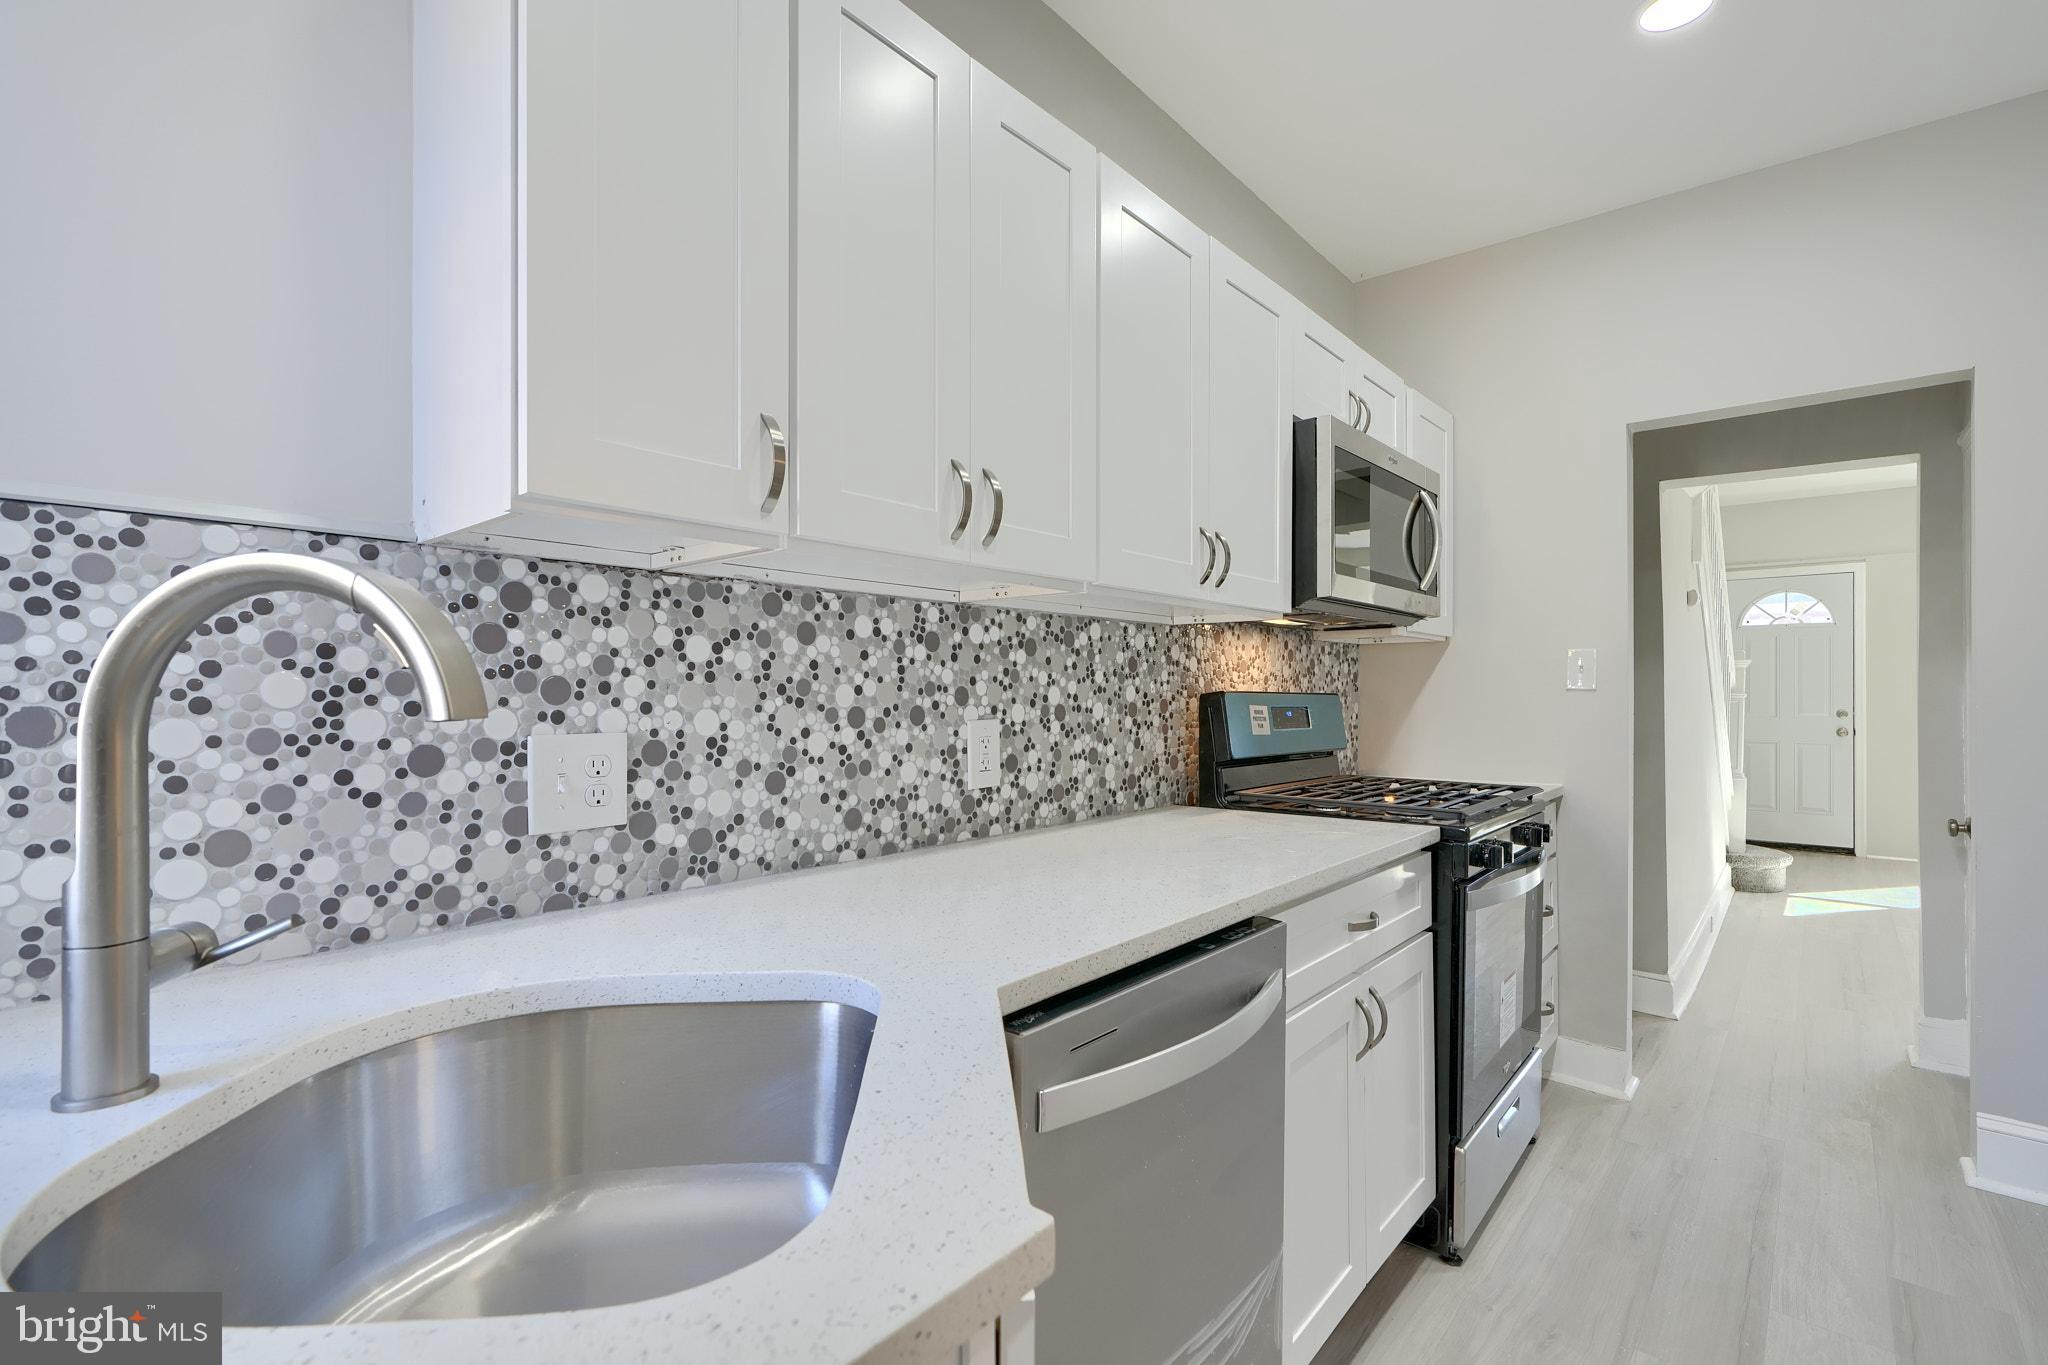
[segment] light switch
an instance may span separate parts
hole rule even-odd
[[[616,732],[593,734],[534,733],[528,738],[529,830],[533,835],[624,825],[627,814],[623,783],[626,761],[626,734]]]
[[[1566,686],[1567,690],[1597,690],[1597,650],[1592,648],[1575,648],[1568,650]]]

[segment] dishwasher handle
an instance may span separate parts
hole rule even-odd
[[[1142,1100],[1218,1065],[1256,1035],[1282,1003],[1285,972],[1276,970],[1247,1004],[1211,1028],[1161,1050],[1107,1070],[1037,1091],[1037,1132],[1049,1132]]]

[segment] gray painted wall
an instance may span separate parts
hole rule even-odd
[[[1966,566],[1958,549],[1967,543],[1968,460],[1957,441],[1969,419],[1970,385],[1954,383],[1642,432],[1635,435],[1631,490],[1636,712],[1633,959],[1636,969],[1664,973],[1675,945],[1667,941],[1665,805],[1667,790],[1662,729],[1665,680],[1658,524],[1660,482],[1905,454],[1920,455],[1920,596],[1928,604],[1967,602]],[[1932,609],[1920,613],[1919,832],[1922,851],[1922,1009],[1930,1018],[1964,1017],[1965,890],[1961,852],[1940,827],[1950,813],[1961,812],[1965,782],[1963,707],[1968,620],[1965,612]]]
[[[1353,284],[1059,16],[1038,0],[905,0],[908,5],[976,60],[1075,131],[1247,262],[1341,329],[1353,328]]]
[[[1974,921],[1969,1008],[1975,1109],[2048,1124],[2048,1077],[2038,1046],[2048,1031],[2048,996],[2039,987],[2048,929],[2034,844],[2048,744],[2037,701],[2048,652],[2040,632],[2006,625],[2037,619],[2048,557],[2040,510],[2048,501],[2048,339],[2040,302],[2047,297],[2048,95],[2043,93],[1725,181],[1365,283],[1358,289],[1360,341],[1455,414],[1459,539],[1457,635],[1449,644],[1363,651],[1368,696],[1360,763],[1566,782],[1571,894],[1562,910],[1561,1023],[1565,1038],[1624,1050],[1630,1045],[1630,870],[1633,770],[1628,470],[1631,429],[1973,373],[1969,598],[1926,601],[1926,612],[1972,615],[1969,732],[1981,738],[1968,772]],[[1596,692],[1564,691],[1564,652],[1597,646],[1604,664]]]

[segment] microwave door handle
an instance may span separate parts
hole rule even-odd
[[[1440,510],[1436,497],[1426,492],[1418,492],[1418,499],[1428,512],[1433,533],[1430,559],[1427,566],[1422,572],[1419,579],[1421,590],[1426,593],[1433,591],[1440,569],[1444,540]]]
[[[1418,515],[1422,507],[1422,495],[1419,491],[1409,504],[1404,518],[1400,541],[1409,570],[1420,588],[1422,584],[1423,570],[1416,560],[1413,551],[1413,536]]]

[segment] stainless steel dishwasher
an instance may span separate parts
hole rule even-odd
[[[1005,1021],[1030,1197],[1055,1219],[1055,1271],[1037,1291],[1037,1365],[1276,1362],[1280,1359],[1278,1303],[1282,1228],[1284,925],[1254,918],[1020,1012]]]

